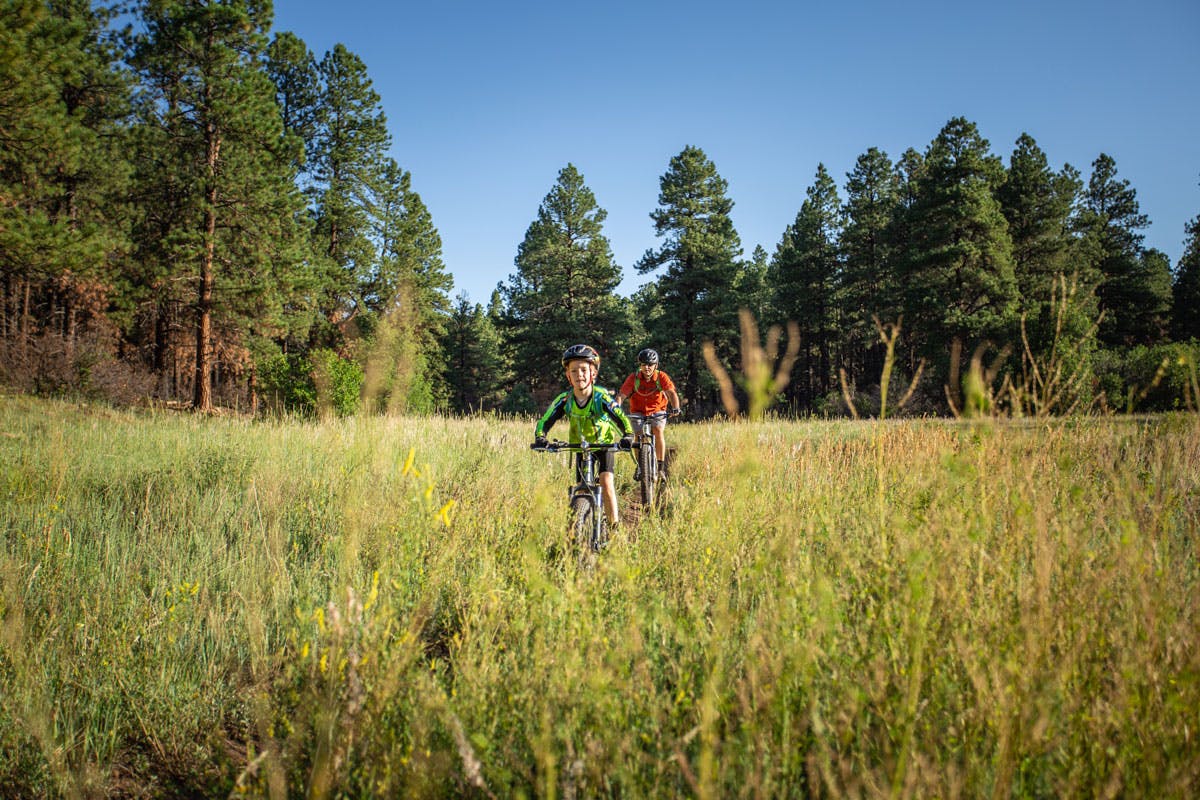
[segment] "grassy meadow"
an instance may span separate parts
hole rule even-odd
[[[0,795],[7,797],[941,797],[1195,797],[1200,791],[1200,422],[1195,414],[1139,419],[1105,417],[1046,422],[840,421],[681,424],[667,430],[678,453],[663,514],[628,520],[593,572],[580,571],[565,550],[568,457],[530,453],[532,420],[371,417],[309,424],[118,410],[0,395]],[[623,504],[633,509],[632,459],[622,458],[617,481]]]

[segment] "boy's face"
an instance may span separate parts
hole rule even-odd
[[[567,377],[569,382],[574,389],[582,391],[585,390],[591,386],[595,376],[595,370],[590,362],[583,360],[574,360],[569,362],[566,368]]]

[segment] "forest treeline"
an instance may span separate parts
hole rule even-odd
[[[660,175],[659,205],[648,216],[659,243],[631,267],[648,280],[631,298],[615,293],[623,275],[603,230],[606,214],[575,165],[565,164],[532,217],[508,274],[485,305],[455,298],[437,227],[407,172],[392,156],[388,122],[363,60],[341,44],[319,57],[295,34],[273,31],[270,4],[231,0],[137,0],[125,8],[76,0],[5,0],[0,15],[0,382],[18,390],[91,395],[122,403],[147,401],[306,413],[534,411],[562,386],[559,353],[569,343],[590,342],[604,354],[601,383],[617,383],[640,347],[655,346],[695,415],[716,411],[720,391],[702,356],[705,346],[736,375],[743,345],[738,311],[746,308],[764,329],[792,321],[799,349],[778,407],[791,413],[877,413],[883,376],[900,387],[916,379],[909,410],[941,414],[962,404],[957,387],[973,357],[989,387],[1022,387],[1036,410],[1167,408],[1188,401],[1200,335],[1200,216],[1188,223],[1180,262],[1143,244],[1149,221],[1112,157],[1098,153],[1086,177],[1070,164],[1055,170],[1032,136],[1021,135],[1005,162],[969,119],[950,119],[929,145],[892,157],[875,147],[860,155],[841,185],[819,163],[804,201],[773,251],[745,252],[730,217],[734,203],[715,165],[698,146],[685,146]]]

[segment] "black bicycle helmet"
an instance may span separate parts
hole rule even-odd
[[[637,356],[637,360],[640,364],[651,365],[657,365],[659,362],[659,354],[653,349],[647,348],[640,351]]]
[[[598,369],[600,364],[600,357],[597,351],[590,346],[583,344],[576,344],[568,348],[563,352],[561,361],[565,368],[572,360],[585,360],[592,364]]]

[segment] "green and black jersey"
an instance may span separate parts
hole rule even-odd
[[[621,436],[633,432],[631,423],[608,390],[600,387],[593,387],[592,395],[589,402],[582,406],[575,399],[573,390],[567,390],[556,397],[536,425],[535,436],[545,436],[547,431],[559,420],[566,417],[569,423],[568,443],[576,444],[583,440],[598,444],[611,444],[617,442]]]

